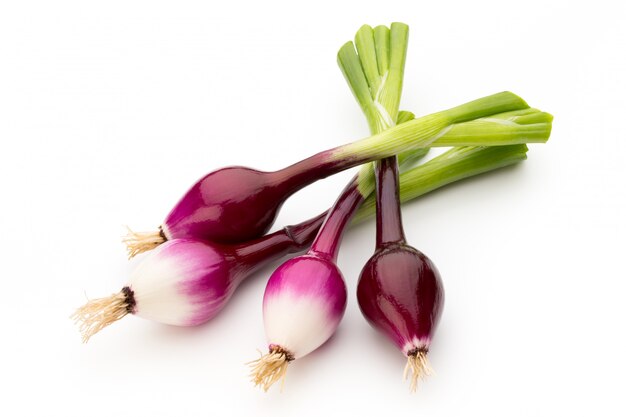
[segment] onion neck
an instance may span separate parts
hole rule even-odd
[[[262,237],[258,239],[234,246],[234,254],[237,260],[238,266],[244,271],[249,274],[282,257],[288,254],[302,251],[308,247],[315,237],[326,216],[327,211],[317,216],[301,223],[295,225],[287,226],[280,230]]]
[[[334,158],[334,154],[337,147],[330,150],[321,152],[282,169],[272,173],[273,180],[289,195],[319,180],[343,171],[370,161],[363,157],[356,155],[340,159]]]
[[[360,205],[364,200],[363,196],[359,190],[357,181],[352,181],[344,190],[331,209],[328,215],[312,245],[309,253],[329,258],[334,262],[337,260],[339,246],[347,225],[354,214]]]
[[[379,249],[390,244],[405,243],[405,237],[402,222],[400,206],[397,158],[395,157],[386,158],[376,163],[376,205],[377,209],[376,216],[377,231],[376,236],[376,247]]]

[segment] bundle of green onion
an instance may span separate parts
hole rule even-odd
[[[284,380],[288,364],[314,351],[333,335],[346,309],[347,286],[335,262],[344,232],[349,224],[363,221],[376,213],[377,225],[377,250],[363,270],[358,285],[358,301],[365,318],[400,349],[407,358],[406,376],[411,375],[411,388],[415,389],[418,379],[431,372],[426,356],[443,307],[443,285],[433,261],[406,243],[399,205],[448,184],[525,160],[528,143],[545,143],[550,136],[552,115],[533,108],[513,93],[502,92],[419,118],[408,112],[399,110],[408,40],[408,25],[393,22],[390,27],[365,25],[356,34],[355,41],[344,44],[338,52],[338,63],[368,123],[372,136],[327,150],[278,171],[265,172],[239,166],[228,167],[211,172],[199,180],[185,193],[155,232],[131,233],[125,238],[130,256],[148,252],[120,291],[108,297],[91,300],[73,314],[85,341],[112,323],[130,314],[171,325],[194,326],[204,323],[220,312],[241,282],[272,261],[307,251],[286,261],[270,277],[262,303],[269,351],[252,363],[252,381],[267,390],[274,382]],[[266,235],[284,201],[296,191],[320,179],[360,164],[362,168],[346,187],[331,209],[309,220]],[[431,147],[452,147],[448,151],[422,164],[417,165]]]

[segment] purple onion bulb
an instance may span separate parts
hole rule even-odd
[[[304,255],[287,261],[278,268],[268,282],[263,299],[263,312],[266,336],[270,342],[270,346],[280,346],[294,359],[302,357],[315,350],[331,337],[337,328],[346,308],[347,291],[341,272],[333,262],[316,256]]]
[[[432,261],[424,254],[406,243],[400,207],[397,159],[392,157],[377,162],[376,171],[377,232],[375,253],[368,261],[362,270],[357,287],[357,298],[362,313],[372,326],[383,332],[407,357],[405,376],[411,371],[410,391],[415,391],[418,379],[430,374],[431,370],[427,359],[427,355],[434,332],[441,316],[444,300],[444,292],[440,275]]]
[[[131,274],[127,284],[119,293],[103,298],[89,301],[72,316],[80,326],[84,342],[100,330],[129,314],[162,323],[180,326],[195,326],[208,321],[221,311],[241,282],[263,266],[287,254],[302,251],[312,241],[324,218],[323,214],[297,225],[288,227],[259,239],[240,245],[224,245],[193,239],[178,239],[167,241],[148,254]]]
[[[416,249],[407,245],[389,246],[378,252],[369,260],[363,269],[358,283],[357,292],[358,303],[364,316],[375,328],[381,331],[407,356],[417,351],[427,352],[442,312],[444,300],[444,289],[438,270],[428,257]]]
[[[406,373],[410,368],[413,373],[411,389],[415,390],[417,378],[430,374],[430,369],[426,357],[444,306],[444,289],[438,270],[428,257],[413,247],[403,244],[387,246],[375,253],[362,270],[358,283],[357,292],[358,303],[363,315],[372,326],[380,331],[396,345],[408,359]]]
[[[307,254],[296,257],[285,262],[273,273],[267,284],[263,301],[263,317],[269,352],[252,363],[251,375],[253,383],[267,391],[275,382],[284,380],[289,363],[310,353],[327,341],[335,332],[345,312],[347,297],[346,286],[342,275],[336,263],[340,243],[347,224],[364,199],[358,186],[358,181],[354,180],[344,190],[328,214],[316,238]]]

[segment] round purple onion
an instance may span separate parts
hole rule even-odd
[[[363,314],[370,324],[384,334],[408,357],[419,352],[427,353],[442,312],[444,301],[444,289],[439,273],[430,259],[420,251],[408,245],[399,244],[387,246],[377,251],[364,267],[359,278],[357,290],[358,303]]]
[[[441,279],[436,267],[428,257],[418,250],[406,244],[400,208],[397,163],[396,158],[392,157],[377,162],[376,173],[377,232],[375,253],[368,261],[362,270],[357,287],[357,298],[362,313],[372,326],[381,331],[407,356],[405,379],[411,370],[411,391],[415,391],[418,379],[431,373],[427,355],[434,332],[441,316],[444,300],[444,292]]]

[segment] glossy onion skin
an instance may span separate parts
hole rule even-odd
[[[347,290],[342,274],[332,260],[323,256],[307,254],[290,259],[281,265],[271,276],[266,287],[263,302],[263,315],[266,334],[270,347],[279,346],[292,354],[295,359],[303,357],[323,344],[334,334],[345,312],[347,301]]]
[[[404,244],[389,244],[378,251],[368,262],[362,270],[357,289],[358,303],[363,314],[371,325],[385,334],[407,355],[413,349],[428,349],[431,340],[441,315],[444,302],[444,290],[439,273],[430,259],[416,249]]]
[[[193,185],[169,213],[163,224],[163,231],[167,239],[186,238],[200,238],[221,243],[236,243],[254,239],[266,233],[272,225],[278,211],[289,194],[283,185],[274,180],[275,174],[259,171],[244,167],[228,167],[208,174]]]
[[[168,215],[162,225],[162,230],[167,240],[179,238],[197,238],[225,244],[242,243],[262,236],[271,228],[278,212],[286,199],[300,189],[318,180],[359,164],[359,160],[354,158],[346,158],[340,161],[331,160],[332,151],[324,151],[278,171],[266,172],[240,166],[225,167],[208,174],[195,183],[179,201]]]

